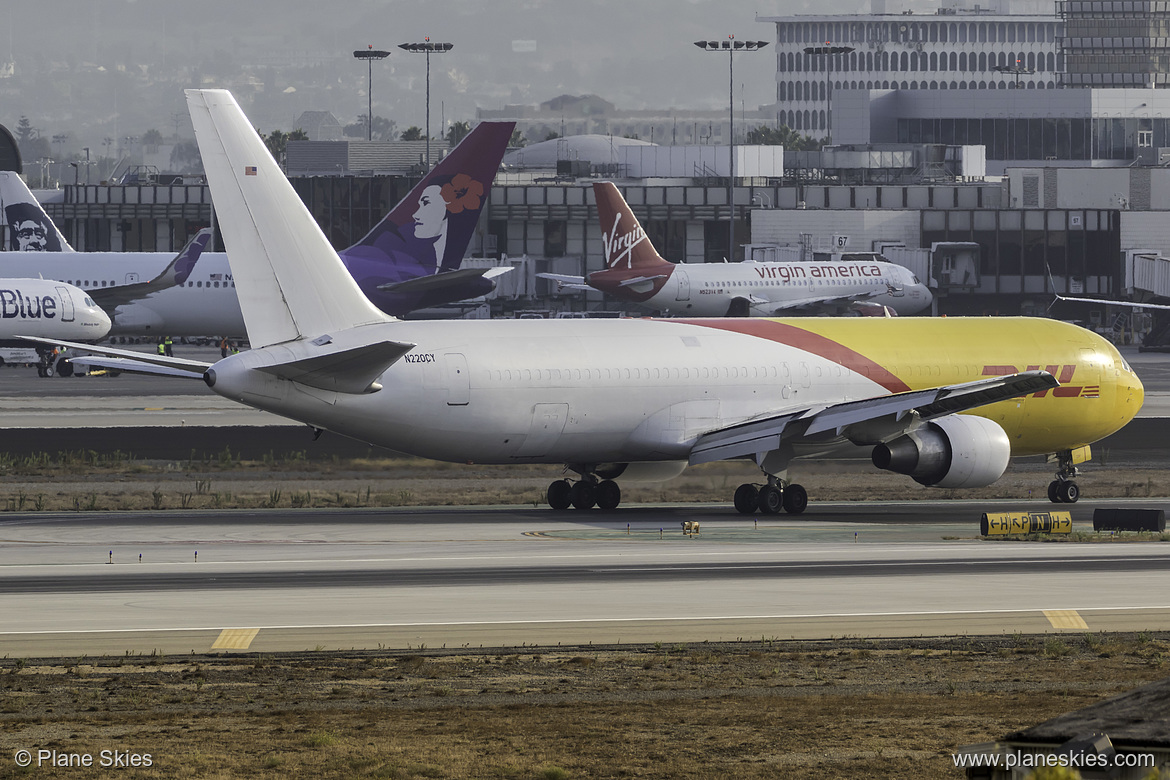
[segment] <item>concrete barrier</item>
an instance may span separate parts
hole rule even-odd
[[[1099,508],[1094,510],[1094,531],[1116,530],[1123,531],[1140,531],[1165,532],[1165,515],[1164,510],[1156,509]]]

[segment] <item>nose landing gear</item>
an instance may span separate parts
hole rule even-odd
[[[1057,453],[1055,457],[1058,464],[1058,469],[1056,473],[1056,479],[1048,485],[1048,499],[1054,503],[1076,503],[1080,496],[1080,490],[1074,479],[1079,473],[1074,461],[1073,452],[1065,450]]]

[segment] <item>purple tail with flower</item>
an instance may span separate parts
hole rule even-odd
[[[359,242],[338,254],[369,300],[385,312],[393,315],[483,295],[495,288],[490,278],[506,269],[460,269],[460,265],[472,237],[514,127],[512,122],[483,122],[473,130],[423,178],[395,208]]]

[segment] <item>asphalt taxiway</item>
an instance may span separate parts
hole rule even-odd
[[[1155,543],[1014,543],[977,540],[979,515],[988,508],[1015,509],[1022,503],[948,501],[874,505],[820,504],[799,520],[740,518],[723,507],[640,508],[590,517],[528,508],[259,511],[113,514],[7,515],[0,521],[0,653],[11,657],[226,651],[299,651],[316,649],[506,647],[866,636],[870,637],[1170,629],[1170,545]],[[1095,506],[1159,507],[1157,500],[1083,502],[1072,507],[1077,530],[1090,529]],[[680,524],[698,520],[700,535],[685,536]]]

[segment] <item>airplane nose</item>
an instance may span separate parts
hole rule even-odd
[[[1144,386],[1136,374],[1131,371],[1123,370],[1121,381],[1122,386],[1119,395],[1119,402],[1123,408],[1118,410],[1130,420],[1137,415],[1144,403]]]

